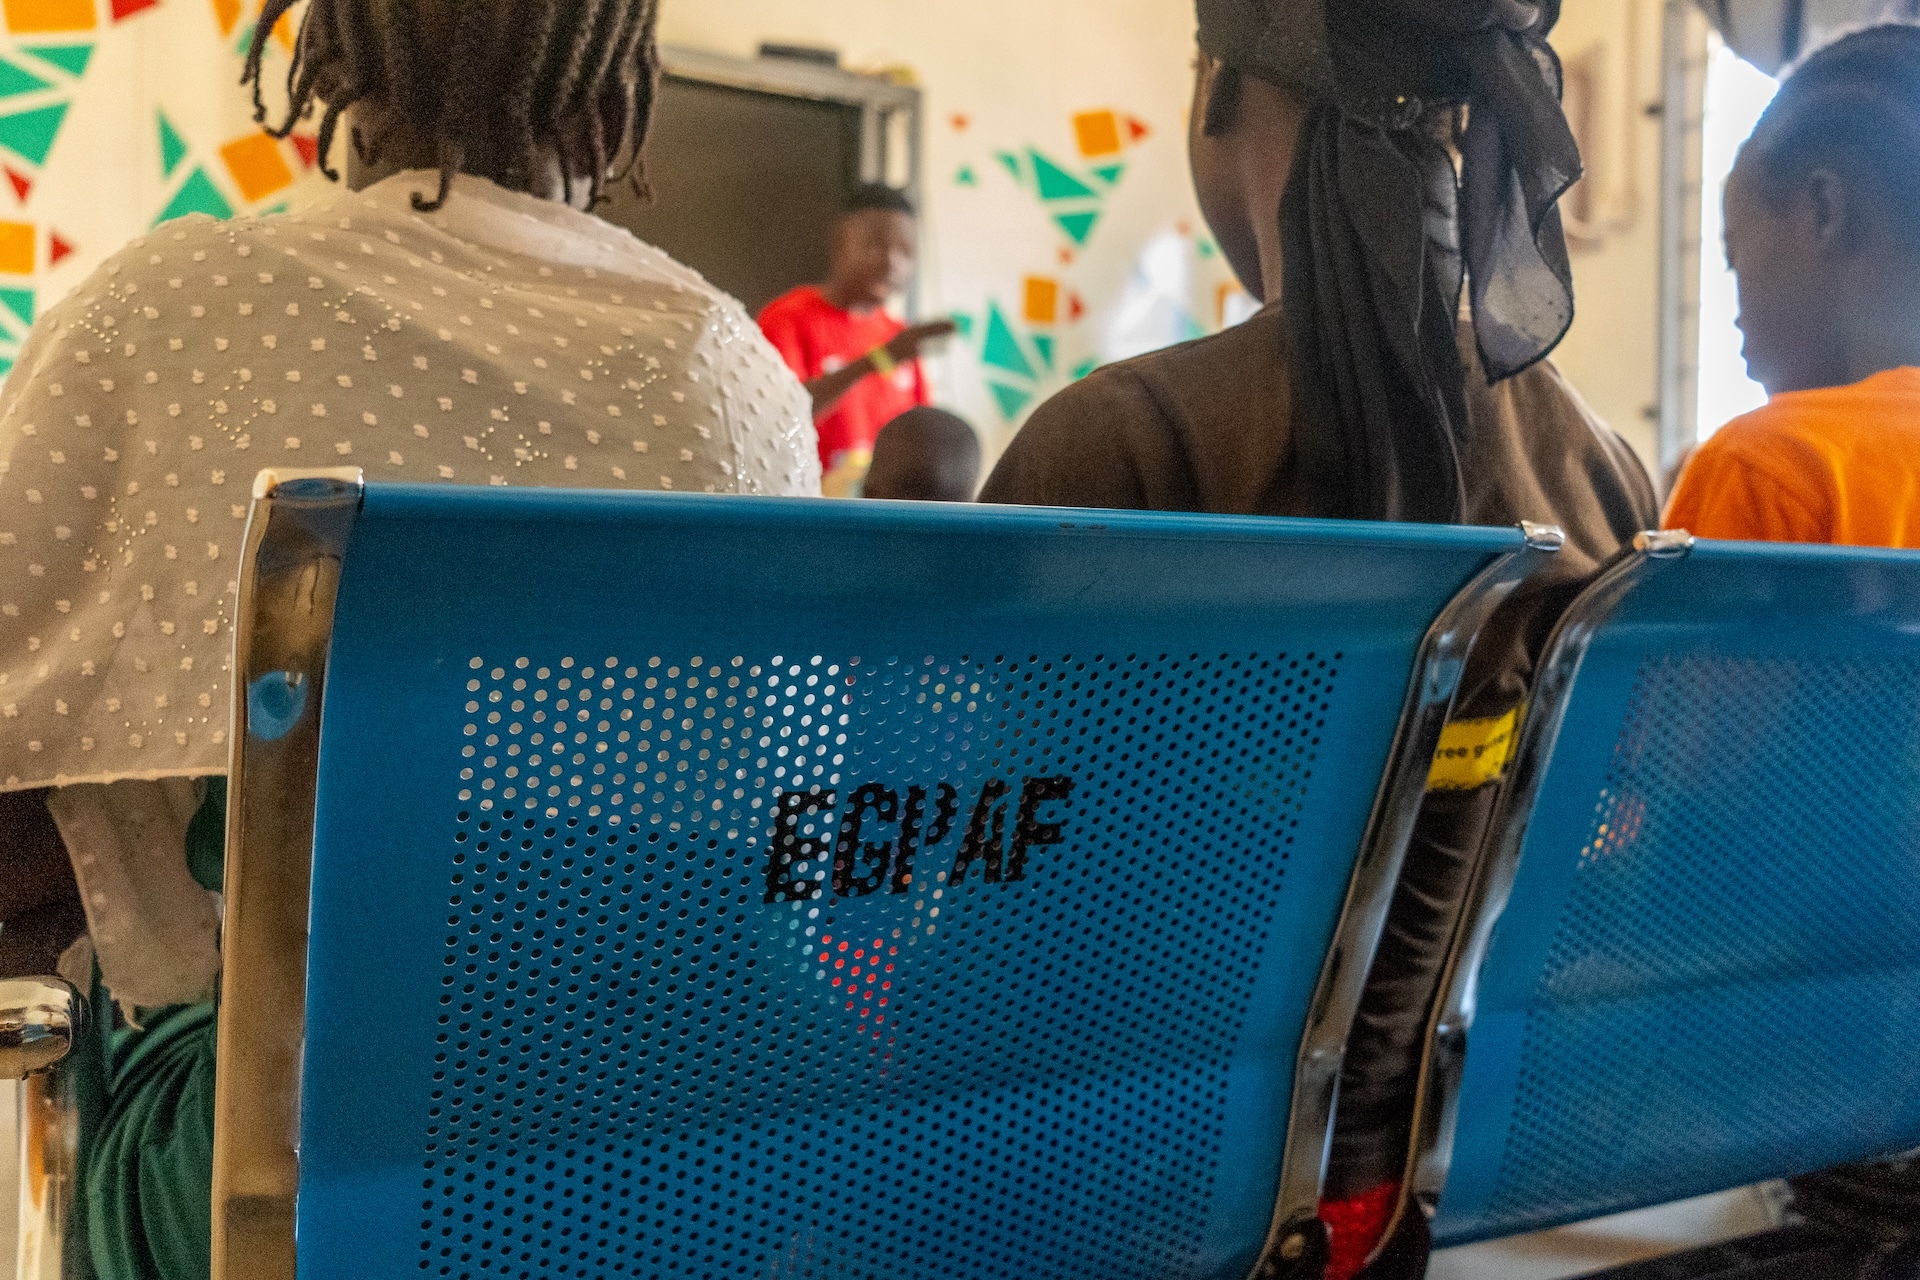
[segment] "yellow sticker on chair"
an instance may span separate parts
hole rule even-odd
[[[1517,706],[1503,716],[1451,723],[1444,728],[1429,776],[1427,791],[1470,791],[1499,780],[1512,755],[1521,717],[1521,708]]]

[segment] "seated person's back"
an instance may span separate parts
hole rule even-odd
[[[1724,426],[1694,454],[1672,498],[1667,523],[1707,537],[1905,547],[1920,546],[1920,239],[1920,32],[1914,27],[1887,26],[1856,33],[1816,53],[1789,79],[1741,152],[1726,191],[1726,249],[1738,279],[1748,370],[1771,394],[1767,405]]]
[[[1651,485],[1633,452],[1595,420],[1544,358],[1572,322],[1571,278],[1554,202],[1578,171],[1578,155],[1545,75],[1543,41],[1558,5],[1332,3],[1327,0],[1197,0],[1202,50],[1189,146],[1201,208],[1236,275],[1267,307],[1235,330],[1100,370],[1039,408],[999,462],[981,497],[991,502],[1507,525],[1524,520],[1562,525],[1569,541],[1551,580],[1513,597],[1472,653],[1450,731],[1473,744],[1474,768],[1435,773],[1345,1057],[1326,1193],[1335,1201],[1332,1277],[1353,1276],[1393,1208],[1410,1135],[1411,1103],[1426,1017],[1538,652],[1564,603],[1592,571],[1658,517]],[[1447,147],[1463,104],[1485,136],[1467,135],[1464,190]],[[1471,276],[1473,327],[1457,331],[1463,244]],[[1536,239],[1513,236],[1506,197],[1523,202]],[[1529,128],[1507,133],[1507,149],[1497,139],[1523,103]],[[1451,219],[1436,192],[1460,203]],[[1406,102],[1437,108],[1408,116]]]

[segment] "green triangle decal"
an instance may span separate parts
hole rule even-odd
[[[51,88],[50,82],[38,75],[5,59],[0,59],[0,99]]]
[[[1203,237],[1197,243],[1198,256],[1203,260],[1209,260],[1216,256],[1218,252],[1217,245],[1210,239]]]
[[[1041,199],[1048,201],[1097,197],[1099,193],[1082,181],[1040,153],[1037,149],[1029,148],[1028,154],[1032,162]]]
[[[1095,176],[1109,185],[1117,185],[1126,170],[1125,164],[1113,164],[1095,168],[1093,172]]]
[[[188,146],[162,111],[158,116],[158,120],[163,176],[171,178],[188,151]]]
[[[1090,237],[1100,217],[1100,212],[1096,210],[1078,213],[1056,215],[1055,221],[1077,245],[1085,245]]]
[[[0,116],[0,144],[38,165],[44,165],[68,109],[68,103],[59,103],[52,106]]]
[[[0,288],[0,304],[30,327],[35,321],[35,292],[30,289]]]
[[[1099,367],[1099,359],[1095,357],[1086,360],[1075,366],[1070,374],[1075,381],[1083,379],[1088,376]]]
[[[256,27],[255,23],[243,23],[240,27],[234,53],[245,58],[250,54]]]
[[[969,165],[961,167],[955,179],[957,185],[968,187],[974,187],[978,185],[978,178],[973,168]]]
[[[1019,157],[1011,152],[996,152],[996,159],[1005,167],[1016,182],[1025,182]]]
[[[1021,389],[1002,385],[998,383],[989,383],[990,388],[1004,417],[1011,422],[1034,398],[1031,393]]]
[[[990,304],[981,361],[988,366],[1029,379],[1037,378],[1037,373],[1023,351],[997,304]]]
[[[29,54],[76,77],[84,75],[93,54],[95,46],[91,44],[57,45],[23,48],[22,52]]]
[[[1033,338],[1034,347],[1046,369],[1050,372],[1054,369],[1055,340],[1052,336],[1043,334],[1036,334]]]
[[[14,359],[6,357],[0,357],[0,377],[4,377],[14,366]]]
[[[971,338],[974,325],[973,318],[970,314],[956,313],[950,317],[956,325],[956,332],[963,341]]]
[[[201,213],[222,219],[233,216],[232,206],[207,176],[203,169],[196,168],[156,221],[155,225],[193,213]]]

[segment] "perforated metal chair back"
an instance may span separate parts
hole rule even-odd
[[[371,486],[355,512],[287,487],[273,524],[256,511],[257,604],[240,823],[221,1072],[299,1069],[294,1213],[243,1146],[276,1136],[233,1087],[222,1095],[220,1248],[261,1259],[292,1229],[301,1280],[353,1277],[1151,1277],[1244,1275],[1271,1234],[1298,1048],[1428,628],[1458,591],[1521,546],[1517,532],[796,502]],[[291,965],[258,951],[265,876],[301,872],[243,829],[302,803],[273,789],[274,741],[293,741],[323,698],[309,909],[310,937]],[[275,607],[324,613],[331,569],[289,571],[330,539],[344,546],[323,692],[276,636]],[[305,979],[304,1014],[236,991],[278,963],[283,997]]]
[[[1482,966],[1470,954],[1457,975],[1429,1084],[1443,1083],[1466,1021],[1464,1079],[1422,1181],[1440,1197],[1437,1234],[1442,1244],[1527,1231],[1920,1146],[1920,554],[1712,543],[1668,536],[1610,572],[1561,624],[1521,748],[1503,843],[1488,862],[1479,942],[1493,929]]]

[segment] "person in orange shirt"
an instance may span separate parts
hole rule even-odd
[[[1920,548],[1920,27],[1885,25],[1854,33],[1812,55],[1788,79],[1741,151],[1725,194],[1726,250],[1737,279],[1748,372],[1770,392],[1767,406],[1731,422],[1700,446],[1683,471],[1665,514],[1666,526],[1713,538]]]

